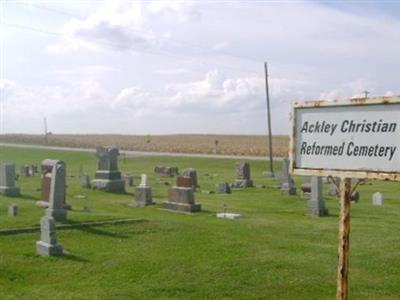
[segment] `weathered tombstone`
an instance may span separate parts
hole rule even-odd
[[[53,218],[48,216],[42,217],[40,222],[41,228],[41,240],[36,242],[37,253],[43,256],[57,256],[63,254],[63,247],[57,242],[56,235],[56,227],[55,222]]]
[[[324,216],[328,214],[328,210],[326,207],[325,201],[324,201],[322,192],[323,190],[323,185],[322,178],[317,176],[312,176],[311,179],[311,197],[308,204],[309,204],[309,214],[313,216]]]
[[[379,192],[377,192],[372,195],[372,204],[375,205],[383,205],[383,194]]]
[[[15,217],[13,216],[17,216],[18,212],[18,208],[17,204],[12,204],[8,206],[8,216]]]
[[[15,165],[10,163],[8,163],[2,162],[4,163],[0,163],[0,194],[4,194],[6,196],[18,196],[20,193],[20,188],[16,187],[15,180]]]
[[[21,166],[21,176],[23,176],[27,177],[31,176],[30,168],[29,165],[25,164],[26,165]]]
[[[189,187],[179,187],[175,186],[170,188],[168,192],[168,200],[162,203],[162,207],[166,209],[185,212],[197,212],[201,211],[201,205],[195,203],[195,200],[193,188]]]
[[[185,169],[182,174],[185,177],[189,177],[193,180],[192,181],[193,188],[195,191],[198,186],[197,172],[196,169],[192,168],[187,168],[189,169]]]
[[[91,184],[92,188],[102,190],[109,192],[124,193],[125,191],[125,181],[121,178],[121,174],[118,169],[117,163],[117,159],[119,154],[119,150],[115,147],[100,147],[96,149],[96,155],[98,159],[98,170],[96,171],[95,178]]]
[[[232,186],[235,188],[242,188],[253,187],[253,182],[251,179],[250,168],[250,164],[247,162],[237,162],[236,165],[236,179]]]
[[[154,171],[157,176],[168,177],[172,177],[179,174],[178,169],[177,167],[170,167],[160,166],[156,166],[154,170]]]
[[[84,174],[80,176],[80,179],[81,187],[85,189],[89,189],[91,188],[90,179],[89,175],[85,174]]]
[[[46,159],[41,162],[41,189],[42,193],[41,197],[41,201],[37,201],[36,204],[37,206],[46,208],[49,207],[50,198],[52,182],[54,179],[54,175],[53,170],[56,165],[63,165],[64,175],[64,189],[63,196],[64,194],[63,204],[63,208],[67,209],[71,209],[70,205],[66,203],[65,195],[66,195],[65,191],[66,183],[65,185],[66,175],[66,169],[65,164],[63,161],[51,159]]]
[[[286,157],[285,159],[283,159],[282,179],[281,184],[282,182],[281,188],[281,192],[290,195],[295,195],[296,193],[296,189],[294,181],[292,177],[289,173],[289,161]]]
[[[134,176],[130,175],[127,174],[123,176],[123,178],[125,182],[125,186],[126,188],[131,187],[134,185],[133,181],[133,177]]]
[[[193,188],[193,182],[191,177],[182,176],[178,176],[176,180],[176,186],[178,187]]]
[[[309,198],[311,195],[311,188],[312,190],[311,181],[311,177],[309,176],[303,176],[303,182],[301,186],[302,197],[307,198]]]
[[[66,191],[66,175],[65,164],[60,161],[54,165],[52,169],[52,177],[50,189],[49,200],[49,207],[47,210],[47,214],[49,217],[53,217],[55,221],[65,222],[67,218],[67,211],[64,205],[65,201]]]
[[[130,205],[134,206],[138,206],[140,207],[142,206],[146,206],[155,204],[152,200],[152,190],[150,186],[148,185],[147,176],[146,174],[142,174],[141,177],[141,181],[139,185],[135,189],[135,197],[133,203]]]
[[[226,182],[221,182],[216,185],[217,189],[217,193],[222,194],[230,194],[231,192],[231,190],[229,184]]]

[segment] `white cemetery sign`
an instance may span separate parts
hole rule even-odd
[[[290,173],[300,175],[331,176],[341,177],[340,188],[340,202],[339,253],[337,299],[347,299],[348,289],[349,244],[351,196],[352,192],[351,183],[351,178],[364,178],[394,180],[400,180],[400,97],[377,97],[328,102],[326,101],[294,102],[291,116],[292,124],[292,132],[290,138]]]
[[[293,131],[291,137],[291,173],[302,175],[323,175],[342,176],[357,178],[370,178],[396,180],[400,171],[400,97],[384,97],[382,98],[358,99],[343,101],[326,102],[322,101],[295,103],[293,107],[292,117]]]

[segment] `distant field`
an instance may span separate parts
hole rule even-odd
[[[199,153],[208,154],[215,153],[223,155],[240,155],[263,156],[268,155],[268,144],[266,136],[256,135],[155,135],[92,135],[48,135],[47,142],[48,145],[57,146],[87,148],[93,148],[106,145],[114,145],[123,150],[129,150],[159,152],[192,153]],[[8,134],[6,135],[0,135],[0,142],[43,145],[46,143],[43,135]],[[289,137],[282,135],[277,136],[273,136],[273,156],[285,157],[288,152]],[[218,147],[215,146],[215,140],[218,140]]]

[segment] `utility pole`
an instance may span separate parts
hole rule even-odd
[[[47,134],[48,136],[47,125],[47,119],[48,118],[44,117],[44,141],[46,146],[48,143]]]
[[[270,176],[274,178],[273,162],[272,143],[272,138],[271,119],[270,105],[269,92],[268,75],[268,71],[267,62],[264,63],[265,73],[266,93],[267,110],[268,128],[268,136],[269,150],[270,170]]]

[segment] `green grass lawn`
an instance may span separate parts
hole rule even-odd
[[[132,218],[139,221],[127,224],[58,229],[57,237],[67,253],[62,257],[41,257],[36,254],[35,243],[39,238],[39,232],[0,235],[0,299],[334,299],[336,294],[336,280],[339,206],[337,200],[327,194],[329,186],[325,185],[325,198],[331,215],[323,218],[307,217],[307,201],[299,196],[285,196],[269,186],[276,184],[274,180],[262,176],[268,162],[251,161],[252,176],[256,184],[267,187],[233,191],[232,195],[205,194],[200,190],[214,190],[215,184],[221,181],[233,182],[235,177],[235,161],[224,159],[153,157],[142,157],[120,160],[119,166],[123,173],[132,173],[137,184],[141,173],[148,173],[157,206],[138,208],[127,206],[133,197],[133,188],[124,195],[81,189],[78,175],[81,168],[93,177],[97,165],[95,155],[88,153],[6,148],[0,149],[0,160],[16,163],[18,173],[20,164],[31,163],[39,165],[44,158],[63,159],[67,165],[67,201],[74,209],[67,214],[70,223],[87,221]],[[350,271],[350,299],[400,299],[400,217],[399,184],[375,181],[359,187],[361,195],[360,203],[352,205]],[[181,170],[188,167],[196,167],[201,188],[196,194],[196,201],[202,204],[203,212],[191,215],[172,213],[158,209],[167,196],[168,185],[158,181],[153,172],[155,165],[177,166]],[[17,199],[0,196],[0,228],[26,227],[38,224],[44,210],[35,206],[35,201],[40,199],[40,176],[20,178],[18,182],[23,195]],[[222,211],[223,204],[227,204],[228,211],[240,213],[244,216],[237,220],[216,219],[215,213]],[[385,198],[383,206],[371,206],[371,195],[376,191],[382,192]],[[20,214],[14,218],[7,216],[7,206],[17,202]],[[87,199],[76,199],[75,195],[84,195]],[[297,187],[301,185],[301,178],[296,178]],[[90,212],[83,211],[85,206],[91,207]],[[173,185],[174,179],[165,179]]]

